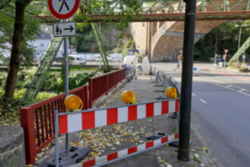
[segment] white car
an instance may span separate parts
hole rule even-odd
[[[82,65],[86,64],[86,59],[85,61],[82,57],[75,55],[70,55],[68,56],[69,60],[69,64],[74,65]]]
[[[112,59],[114,61],[122,61],[123,59],[123,54],[109,54],[109,55]]]
[[[102,57],[98,55],[97,54],[94,58],[95,61],[98,61],[102,60]],[[110,61],[114,61],[113,57],[109,56],[107,56],[107,60]]]

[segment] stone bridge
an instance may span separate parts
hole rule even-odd
[[[135,42],[137,49],[139,49],[141,54],[145,55],[149,55],[150,61],[154,62],[167,59],[167,60],[174,61],[178,59],[179,52],[183,47],[184,25],[184,21],[170,21],[166,22],[134,22],[130,24],[130,30]],[[195,34],[195,39],[194,44],[200,39],[202,38],[213,29],[226,21],[223,20],[207,20],[205,21],[196,21]],[[216,11],[220,10],[223,11],[223,1],[217,1],[211,5],[206,5],[206,0],[204,0],[197,3],[197,12],[200,12],[201,8],[203,12],[210,11]],[[169,8],[160,12],[176,13],[185,12],[185,7],[182,8],[182,10],[179,10],[180,3],[174,3],[171,8]],[[224,7],[224,11],[231,11],[233,8],[239,1],[227,1],[227,5]],[[151,11],[151,13],[160,13],[158,12]],[[202,5],[202,2],[205,2],[205,5]],[[217,6],[221,6],[221,8],[216,8]]]

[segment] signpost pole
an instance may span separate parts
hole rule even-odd
[[[215,54],[214,61],[214,65],[216,65],[216,60],[217,54]]]
[[[183,50],[178,51],[180,52],[179,67],[181,68],[182,63],[183,65],[182,61],[182,58],[183,54],[182,56]]]
[[[229,50],[228,49],[224,49],[225,55],[224,57],[223,55],[224,59],[224,69],[225,71],[226,60],[227,54]],[[236,65],[237,65],[237,64],[236,63]],[[236,66],[236,68],[237,68],[237,67]]]
[[[179,140],[178,159],[183,161],[187,161],[189,160],[190,148],[190,132],[191,112],[192,86],[193,68],[193,64],[194,42],[195,30],[196,8],[196,0],[183,0],[186,4],[185,20],[184,35],[184,39],[183,50],[184,48],[183,60],[181,94],[180,116],[179,131]]]
[[[56,37],[63,37],[64,41],[64,58],[65,60],[64,71],[65,77],[64,75],[65,83],[65,97],[67,97],[69,93],[68,76],[68,55],[67,57],[68,51],[68,42],[67,37],[70,36],[75,36],[76,34],[76,22],[66,22],[66,19],[68,19],[72,17],[77,11],[80,5],[81,0],[71,0],[69,1],[63,0],[60,6],[58,3],[52,3],[56,0],[48,0],[48,8],[53,16],[57,19],[63,20],[63,22],[58,23],[54,23],[53,28],[53,36]],[[67,133],[66,135],[66,151],[68,154],[69,150],[69,137]],[[56,163],[58,167],[58,150],[56,150]],[[58,135],[57,130],[58,132],[58,128],[56,128],[55,132],[57,136]],[[56,143],[58,142],[56,137]],[[57,121],[59,120],[54,120]]]
[[[67,48],[67,37],[64,37],[64,57],[65,61],[64,68],[64,73],[65,77],[64,75],[65,81],[65,98],[67,97],[69,93],[68,78],[68,58],[67,53],[68,55]],[[69,137],[67,133],[66,135],[66,150],[67,154],[69,150]],[[64,23],[67,21],[63,20]]]
[[[225,70],[226,58],[226,57],[225,55],[224,62],[224,70]]]

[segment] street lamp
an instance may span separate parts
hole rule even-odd
[[[248,25],[244,25],[240,24],[239,25],[235,25],[236,27],[240,27],[239,34],[238,47],[238,51],[240,47],[241,34],[241,31],[242,27],[246,27]],[[238,68],[238,62],[239,56],[237,59],[236,68]]]

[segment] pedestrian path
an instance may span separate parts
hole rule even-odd
[[[105,166],[106,167],[196,167],[200,166],[219,167],[223,167],[223,166],[216,157],[207,146],[205,142],[199,134],[195,129],[196,128],[191,127],[191,138],[192,142],[190,150],[190,161],[186,162],[179,161],[177,158],[178,148],[167,145],[161,146],[156,149],[150,150],[140,154],[115,162]],[[137,100],[137,103],[147,102],[150,101],[154,101],[156,96],[165,96],[164,93],[157,92],[153,92],[154,89],[159,89],[159,87],[154,87],[155,83],[150,82],[155,78],[152,76],[140,75],[137,80],[133,80],[125,85],[122,89],[118,91],[100,107],[108,107],[115,106],[124,105],[120,98],[120,94],[125,90],[130,90],[135,92]],[[173,133],[178,132],[178,124],[176,119],[172,119],[165,115],[163,116],[155,117],[151,119],[147,119],[135,122],[131,124],[123,124],[124,127],[129,126],[134,128],[134,131],[140,131],[143,126],[145,133],[149,134],[155,131],[160,131],[168,133]],[[133,144],[137,144],[135,141]],[[140,141],[141,139],[137,140]]]

